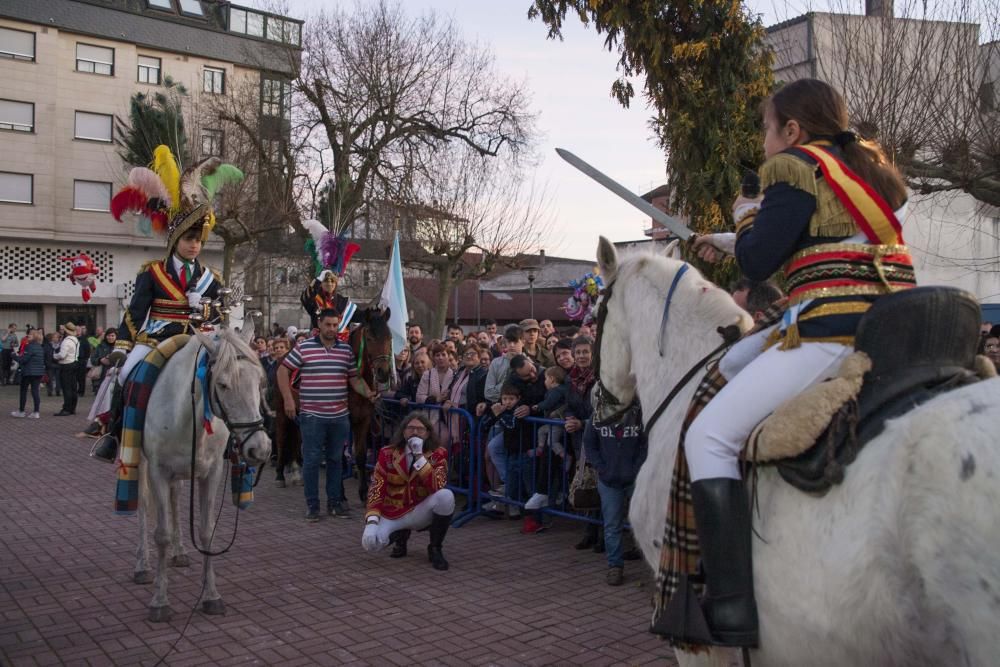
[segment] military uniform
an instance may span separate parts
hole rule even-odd
[[[310,318],[310,322],[313,329],[318,328],[318,314],[324,310],[334,310],[342,320],[340,329],[344,330],[349,322],[354,309],[350,299],[335,292],[331,296],[322,289],[321,279],[317,278],[303,290],[300,296],[300,302]]]

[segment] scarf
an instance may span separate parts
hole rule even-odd
[[[578,366],[574,366],[569,373],[571,388],[573,392],[586,398],[595,382],[593,367],[582,368]]]

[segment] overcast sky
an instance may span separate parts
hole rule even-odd
[[[591,29],[584,29],[576,18],[567,22],[563,42],[547,40],[545,24],[525,18],[531,0],[404,0],[403,7],[413,15],[430,9],[453,18],[466,39],[489,45],[496,56],[497,68],[515,80],[524,80],[532,92],[533,108],[539,114],[538,127],[542,134],[540,150],[544,158],[535,177],[539,183],[546,183],[554,225],[542,244],[548,254],[592,260],[601,233],[613,241],[640,239],[649,219],[566,164],[554,152],[555,146],[569,149],[627,187],[641,194],[664,182],[664,158],[647,124],[651,114],[640,97],[627,111],[609,96],[610,86],[616,75],[617,55],[604,50],[602,38]],[[805,1],[779,2],[777,12],[771,0],[753,0],[750,5],[763,14],[766,25],[801,13],[790,9]],[[292,17],[305,18],[325,7],[340,5],[354,7],[354,0],[288,0]],[[641,81],[634,81],[634,88],[641,94]]]

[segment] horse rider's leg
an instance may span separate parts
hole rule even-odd
[[[154,540],[157,550],[156,573],[154,583],[154,593],[149,606],[149,622],[164,622],[169,621],[172,614],[167,596],[168,584],[167,552],[170,542],[170,527],[171,521],[168,515],[170,510],[169,493],[169,481],[164,477],[158,475],[150,478],[150,488],[156,511],[156,526],[154,530]],[[147,469],[154,469],[153,465]]]
[[[179,523],[179,496],[182,490],[182,482],[179,480],[175,480],[170,483],[171,523],[171,556],[170,565],[173,567],[189,567],[190,561],[182,542],[182,533]]]
[[[137,584],[147,584],[153,582],[153,577],[148,563],[149,552],[147,538],[148,513],[154,512],[153,502],[148,481],[148,465],[144,457],[140,460],[139,475],[138,526],[138,542],[136,550],[136,561],[133,574],[133,582]]]
[[[777,324],[754,334],[745,337],[734,344],[719,362],[719,371],[727,380],[731,379],[760,355],[764,350],[768,339]]]
[[[200,512],[199,525],[201,548],[206,551],[211,551],[212,547],[211,541],[216,522],[215,503],[216,491],[219,487],[221,479],[228,469],[226,461],[221,458],[214,462],[209,471],[202,477],[198,478],[199,512]],[[204,592],[201,602],[203,612],[210,615],[220,615],[225,613],[225,605],[216,587],[213,561],[211,556],[204,554],[203,569],[203,586]]]
[[[698,536],[707,582],[705,614],[714,643],[726,646],[752,647],[758,644],[758,626],[753,588],[749,502],[739,468],[739,452],[754,426],[785,401],[813,385],[835,374],[842,360],[852,352],[850,347],[832,343],[807,343],[790,351],[772,347],[752,361],[724,387],[693,421],[685,436],[686,454],[692,482],[691,489]]]

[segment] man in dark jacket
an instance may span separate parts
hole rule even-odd
[[[23,353],[14,357],[20,366],[20,386],[19,409],[11,413],[14,417],[22,418],[27,417],[33,419],[39,419],[40,403],[40,397],[39,388],[42,377],[46,373],[45,362],[45,355],[42,345],[41,330],[35,329],[29,332],[29,341]],[[27,416],[25,412],[27,393],[30,386],[33,403],[33,411]]]
[[[618,418],[608,422],[588,421],[584,434],[584,447],[587,460],[596,469],[604,524],[605,544],[609,568],[606,579],[609,585],[618,586],[623,582],[624,554],[622,543],[622,531],[626,516],[628,502],[633,492],[636,478],[647,453],[647,443],[643,427],[641,409],[637,401]]]

